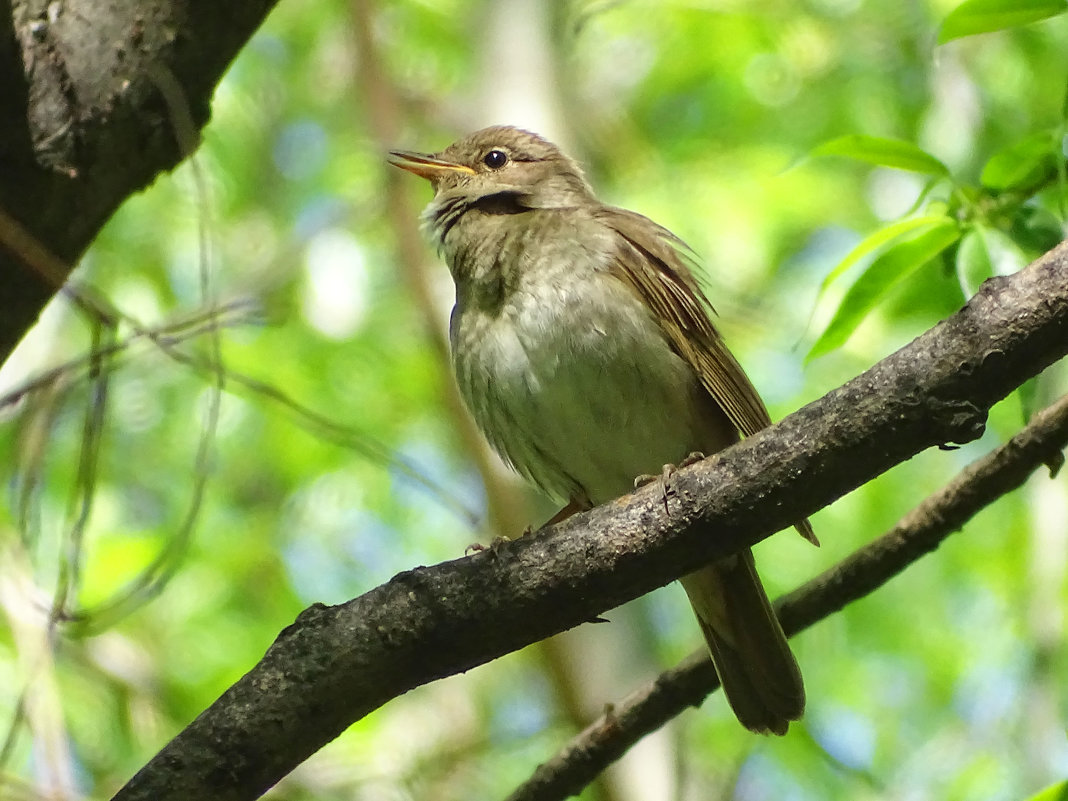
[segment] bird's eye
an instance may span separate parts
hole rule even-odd
[[[483,162],[488,168],[496,170],[502,168],[508,161],[508,155],[501,150],[494,149],[487,152],[483,158]]]

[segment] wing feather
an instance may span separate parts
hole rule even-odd
[[[598,218],[620,235],[622,244],[611,264],[613,274],[633,289],[652,310],[668,340],[677,353],[693,367],[706,391],[743,436],[750,436],[772,424],[770,415],[751,381],[726,345],[711,319],[712,306],[698,285],[684,257],[689,250],[685,243],[669,231],[636,213],[613,207],[604,207],[597,212]],[[807,539],[818,544],[810,525],[806,520],[797,524],[798,531]]]
[[[694,369],[705,388],[743,436],[750,436],[771,424],[770,416],[751,381],[728,349],[710,317],[711,306],[682,257],[686,247],[675,235],[638,214],[621,209],[606,208],[601,219],[619,234],[624,242],[612,266],[618,277],[631,286],[653,311],[671,345]]]

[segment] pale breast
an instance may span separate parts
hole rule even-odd
[[[521,473],[552,496],[597,504],[629,492],[637,474],[658,473],[665,463],[676,463],[692,451],[714,452],[736,439],[733,429],[698,383],[690,367],[671,349],[655,321],[631,291],[602,268],[596,248],[562,267],[556,253],[525,252],[526,267],[499,309],[458,304],[452,324],[453,360],[459,387],[473,415],[495,449]]]

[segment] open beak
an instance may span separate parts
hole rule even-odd
[[[475,174],[474,170],[468,166],[447,161],[428,154],[406,151],[390,151],[389,160],[391,164],[414,174],[435,183],[441,178],[450,173]]]

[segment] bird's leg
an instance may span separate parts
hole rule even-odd
[[[686,456],[678,465],[679,468],[685,468],[705,459],[706,455],[704,453],[697,451],[693,451]]]
[[[658,477],[650,474],[644,474],[637,476],[634,480],[634,486],[635,490],[648,485],[654,482],[658,482],[661,490],[665,513],[668,513],[668,501],[670,496],[675,494],[673,489],[670,485],[670,481],[672,474],[677,470],[674,464],[664,464],[661,473]]]
[[[668,513],[668,503],[669,497],[674,496],[675,492],[670,483],[673,474],[679,469],[687,467],[704,459],[705,454],[695,451],[687,455],[678,465],[668,464],[663,465],[661,474],[657,476],[646,474],[640,475],[634,479],[634,486],[636,490],[655,481],[659,481],[661,488],[665,512]]]
[[[615,705],[612,703],[606,703],[602,715],[602,728],[608,730],[613,730],[619,727],[619,719],[616,714]]]
[[[550,518],[544,525],[547,526],[554,525],[563,521],[575,514],[588,509],[589,505],[572,498],[567,504]],[[528,528],[526,534],[531,530]]]
[[[488,550],[495,553],[501,545],[510,541],[509,537],[502,535],[498,535],[493,538],[488,547],[478,542],[472,543],[465,548],[464,555],[468,556],[474,553],[480,552]],[[528,527],[525,533],[531,531]]]

